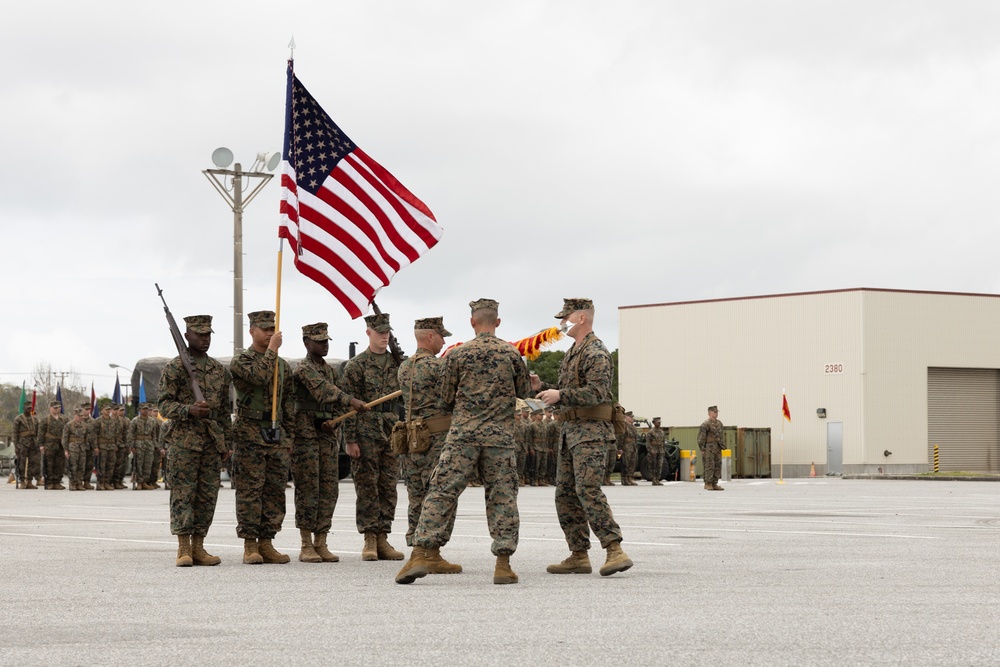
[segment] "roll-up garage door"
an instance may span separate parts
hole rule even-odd
[[[955,471],[994,472],[1000,470],[1000,371],[994,369],[928,368],[928,463],[933,467],[933,445],[939,445],[939,463],[941,471]]]

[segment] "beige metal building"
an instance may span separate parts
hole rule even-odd
[[[691,426],[705,419],[707,405],[719,404],[721,421],[730,426],[771,428],[772,476],[778,477],[781,463],[785,477],[806,476],[814,463],[818,473],[922,472],[933,469],[933,444],[939,445],[939,470],[1000,471],[1000,295],[857,289],[620,307],[620,401],[639,416],[662,416],[664,425]],[[786,391],[792,422],[781,419],[782,389]]]

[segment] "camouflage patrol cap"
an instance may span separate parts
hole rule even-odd
[[[196,315],[194,316],[188,316],[183,318],[189,330],[199,334],[214,333],[211,327],[212,323],[212,315]]]
[[[275,311],[264,310],[262,311],[256,311],[248,314],[249,323],[250,327],[261,329],[275,329]]]
[[[144,402],[140,403],[139,408],[140,410],[145,409],[150,409],[154,407],[151,403],[147,402]]]
[[[654,417],[653,420],[653,422],[660,422],[661,420],[661,418],[659,417]]]
[[[707,411],[712,412],[718,412],[718,407],[714,405],[713,406],[709,406],[707,409]]]
[[[574,312],[581,310],[592,310],[594,307],[592,300],[583,298],[564,298],[564,304],[562,310],[554,316],[557,319],[562,319],[567,317]]]
[[[315,341],[321,341],[330,340],[328,333],[328,324],[324,322],[320,322],[303,326],[302,333],[303,337]]]
[[[626,411],[626,416],[633,417],[633,411]]]
[[[470,302],[469,305],[473,313],[479,310],[488,310],[499,311],[499,304],[496,300],[483,298]]]
[[[49,406],[50,408],[55,407],[61,407],[62,404],[59,401],[53,400],[49,402]]]
[[[125,404],[119,404],[114,406],[114,409],[120,411],[126,411],[127,408]]]
[[[79,416],[84,416],[88,414],[89,410],[87,408],[79,407],[81,408],[78,408],[74,411],[74,415]]]
[[[104,406],[100,408],[101,411],[112,410],[114,406],[111,405],[113,404],[105,404]]]
[[[388,313],[380,313],[367,316],[364,318],[367,329],[380,333],[384,333],[392,331]]]
[[[415,320],[414,326],[414,330],[428,329],[435,331],[444,337],[448,337],[452,335],[443,325],[443,317],[439,316],[440,317],[434,317]]]

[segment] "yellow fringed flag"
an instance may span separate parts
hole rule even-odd
[[[560,331],[558,327],[552,327],[541,331],[533,335],[510,343],[518,350],[520,355],[531,361],[536,360],[541,353],[542,348],[561,339],[563,335]],[[446,355],[454,348],[461,345],[463,342],[457,342],[445,349],[442,356]]]

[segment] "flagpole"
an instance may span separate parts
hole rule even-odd
[[[781,431],[779,453],[779,481],[775,483],[781,485],[785,484],[783,477],[783,456],[784,434],[784,425],[786,417],[784,413],[785,395],[785,389],[783,388],[782,393],[783,399],[781,420]]]
[[[281,279],[282,275],[283,243],[284,239],[279,237],[279,248],[277,258],[276,294],[275,317],[275,332],[280,332]],[[272,390],[271,429],[277,429],[277,412],[279,395],[278,390],[279,379],[280,357],[277,357],[275,364],[273,376]]]

